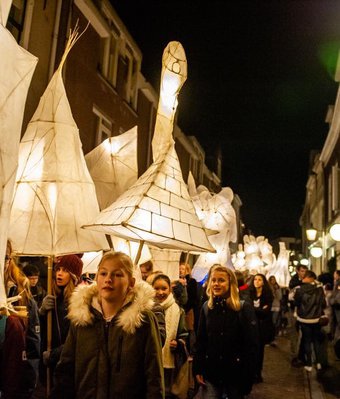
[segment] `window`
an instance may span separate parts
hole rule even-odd
[[[339,196],[339,192],[340,186],[339,188],[340,172],[340,167],[339,169],[337,162],[332,168],[332,178],[331,180],[332,194],[331,198],[332,210],[335,214],[339,209],[340,208],[339,204],[339,200],[340,200]]]
[[[7,23],[7,28],[12,34],[18,43],[20,42],[22,33],[24,28],[24,24],[26,7],[26,0],[13,0],[11,9],[10,10]]]
[[[112,121],[101,112],[98,108],[94,106],[93,108],[93,112],[95,115],[97,119],[96,129],[95,136],[96,137],[95,146],[99,145],[102,142],[108,138],[111,137],[112,129],[112,125],[113,125]]]
[[[117,73],[118,57],[118,38],[113,33],[109,37],[101,39],[101,58],[100,71],[107,80],[114,86],[116,86]]]

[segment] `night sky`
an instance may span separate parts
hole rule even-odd
[[[256,235],[264,235],[269,238],[300,235],[299,220],[305,198],[305,186],[307,181],[310,150],[321,149],[328,133],[328,125],[324,122],[328,106],[334,103],[338,85],[334,80],[334,76],[340,43],[340,0],[301,1],[297,0],[273,1],[187,1],[111,0],[112,4],[143,53],[142,72],[158,92],[162,53],[168,42],[174,40],[180,41],[186,52],[188,64],[188,78],[180,93],[178,111],[178,124],[185,134],[196,136],[209,157],[220,145],[223,157],[223,186],[230,186],[240,197],[243,203],[242,214],[246,228]]]

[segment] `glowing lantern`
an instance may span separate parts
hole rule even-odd
[[[82,150],[78,129],[72,115],[66,94],[62,78],[62,68],[68,53],[77,39],[78,35],[76,31],[70,38],[61,62],[44,93],[23,137],[20,145],[19,160],[10,223],[10,236],[15,250],[18,254],[41,255],[60,255],[70,253],[78,253],[108,248],[107,241],[104,235],[94,233],[81,229],[81,225],[91,220],[99,211],[94,185],[87,168]]]
[[[118,236],[129,240],[148,243],[160,248],[174,248],[184,250],[213,251],[202,226],[195,213],[194,208],[183,179],[172,136],[174,115],[176,110],[178,93],[187,76],[186,60],[183,47],[177,42],[170,42],[164,51],[162,62],[162,78],[165,74],[168,78],[175,74],[173,81],[177,81],[177,89],[171,83],[171,93],[165,93],[165,87],[161,81],[161,90],[153,142],[153,163],[141,177],[109,207],[105,209],[95,218],[93,222],[82,227]],[[172,102],[172,107],[169,107],[169,97]],[[166,94],[166,98],[162,97]]]
[[[20,137],[25,104],[27,93],[38,59],[18,45],[16,41],[9,31],[5,28],[9,11],[12,3],[10,0],[1,0],[0,3],[0,306],[6,303],[6,296],[3,284],[4,278],[3,273],[10,212],[10,207],[14,189],[15,177],[18,161],[18,154]]]
[[[85,156],[86,163],[96,188],[96,192],[100,209],[105,209],[110,205],[131,186],[137,181],[138,174],[137,157],[137,126],[120,135],[108,138]]]

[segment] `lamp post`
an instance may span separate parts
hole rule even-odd
[[[323,230],[318,230],[312,227],[306,228],[306,234],[307,240],[313,242],[309,246],[310,255],[315,258],[321,258],[321,272],[325,271],[326,255],[326,236],[329,235],[332,240],[336,242],[340,240],[340,223],[335,223],[327,231]],[[321,237],[316,240],[318,233],[321,233]]]

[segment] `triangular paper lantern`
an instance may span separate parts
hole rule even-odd
[[[78,129],[72,115],[69,103],[66,94],[61,73],[64,60],[73,43],[71,43],[65,53],[62,61],[58,69],[53,76],[41,99],[37,109],[28,126],[20,145],[19,163],[16,180],[15,193],[11,212],[10,235],[12,239],[14,248],[18,254],[45,255],[58,255],[98,250],[108,248],[105,236],[81,229],[82,225],[92,220],[99,211],[94,185],[87,168],[82,150]]]
[[[163,64],[161,88],[157,119],[162,121],[156,124],[155,133],[157,140],[153,142],[154,162],[135,184],[122,195],[109,207],[101,212],[94,222],[84,227],[111,234],[134,241],[142,241],[160,248],[172,248],[184,250],[214,251],[209,242],[202,226],[196,215],[194,208],[183,179],[178,158],[174,146],[174,142],[172,138],[173,121],[176,108],[179,89],[186,79],[186,66],[184,48],[177,42],[170,42],[163,54]],[[166,80],[165,88],[169,91],[164,89],[164,80]]]
[[[3,273],[10,212],[10,208],[13,192],[18,161],[18,154],[20,137],[25,104],[27,93],[38,59],[19,46],[11,34],[5,27],[11,1],[4,0],[0,2],[0,16],[2,24],[0,22],[0,305],[7,301],[3,285]]]
[[[135,127],[124,133],[118,136],[111,137],[107,139],[85,156],[87,166],[96,188],[97,197],[100,209],[104,209],[111,205],[116,199],[135,183],[138,177],[137,152],[137,125]]]
[[[12,0],[1,0],[0,9],[0,26],[1,24],[4,28],[6,26],[9,13],[12,4]],[[3,56],[3,53],[0,54]]]

